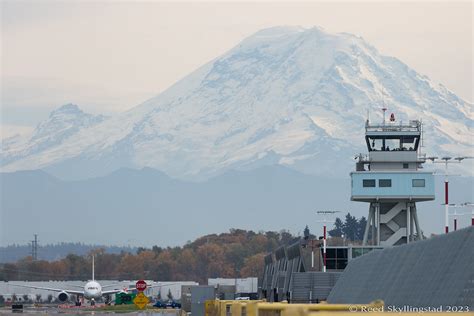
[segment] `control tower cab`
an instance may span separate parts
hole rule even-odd
[[[434,200],[434,177],[432,172],[422,171],[422,165],[426,159],[420,152],[420,143],[422,136],[422,121],[411,121],[407,124],[396,123],[393,113],[388,124],[371,125],[367,119],[365,138],[368,150],[368,155],[359,154],[356,158],[356,171],[351,173],[351,200],[370,203],[367,224],[364,234],[363,245],[370,244],[378,246],[388,246],[404,244],[422,237],[417,215],[416,202]]]

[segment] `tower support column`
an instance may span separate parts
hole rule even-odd
[[[407,215],[406,219],[407,223],[406,236],[407,242],[408,244],[410,242],[410,238],[412,233],[411,218],[411,203],[407,203],[407,205],[406,209]]]
[[[379,246],[380,246],[380,241],[381,243],[380,236],[380,223],[381,225],[380,216],[380,203],[376,203],[376,207],[375,205],[376,211],[376,220],[377,218],[376,225],[376,230],[377,234],[376,245]]]
[[[422,233],[420,229],[417,213],[416,205],[417,204],[413,203],[414,217],[415,224],[416,228],[417,235],[417,239],[420,240],[422,239]]]
[[[372,202],[369,207],[369,213],[366,225],[364,232],[363,243],[364,246],[367,245],[369,231],[372,219],[373,207]]]

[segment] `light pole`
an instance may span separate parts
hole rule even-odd
[[[323,272],[326,272],[326,255],[327,239],[327,229],[326,222],[327,224],[326,217],[328,215],[332,215],[339,212],[340,211],[317,211],[317,214],[323,216],[323,220],[317,222],[321,222],[325,223],[323,225]],[[314,254],[312,251],[312,258],[314,258]],[[312,259],[313,261],[315,260],[313,259]]]
[[[313,270],[314,266],[314,243],[313,241],[315,240],[311,239],[311,267]]]
[[[468,202],[462,204],[467,207],[471,207],[471,226],[474,226],[474,203]]]
[[[453,230],[456,231],[457,231],[457,215],[462,215],[457,213],[456,209],[461,207],[463,207],[457,204],[449,204],[449,207],[454,208],[454,213],[452,214],[454,217]]]
[[[474,208],[472,208],[472,207],[474,204],[469,202],[464,202],[466,203],[458,204],[449,204],[450,207],[454,208],[454,213],[452,214],[454,217],[454,231],[458,230],[457,229],[457,216],[460,215],[468,215],[468,213],[457,213],[456,209],[459,208],[471,207],[472,209],[471,212],[471,225],[474,226]]]
[[[456,157],[454,158],[447,156],[445,157],[439,158],[443,161],[434,161],[438,158],[436,157],[432,157],[426,158],[432,160],[433,163],[441,163],[445,164],[445,176],[444,180],[445,198],[445,233],[447,234],[449,231],[449,209],[448,211],[449,205],[449,191],[448,170],[448,163],[460,163],[465,159],[470,159],[474,158],[474,157]]]

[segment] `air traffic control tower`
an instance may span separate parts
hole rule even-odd
[[[393,113],[390,118],[390,122],[377,125],[371,125],[367,119],[365,138],[368,150],[368,155],[359,154],[356,158],[356,171],[351,173],[351,200],[370,203],[367,224],[364,234],[363,245],[388,246],[404,244],[420,238],[421,234],[417,213],[416,202],[435,200],[433,172],[423,171],[422,166],[426,159],[420,152],[420,143],[422,135],[422,121],[410,121],[406,124],[396,122]]]

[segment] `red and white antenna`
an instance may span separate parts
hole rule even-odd
[[[326,222],[327,224],[326,217],[328,215],[332,215],[336,213],[338,213],[341,211],[317,211],[318,216],[319,215],[323,215],[323,220],[317,222],[322,222],[324,223],[323,230],[323,272],[326,272],[326,257],[327,239],[327,229]]]

